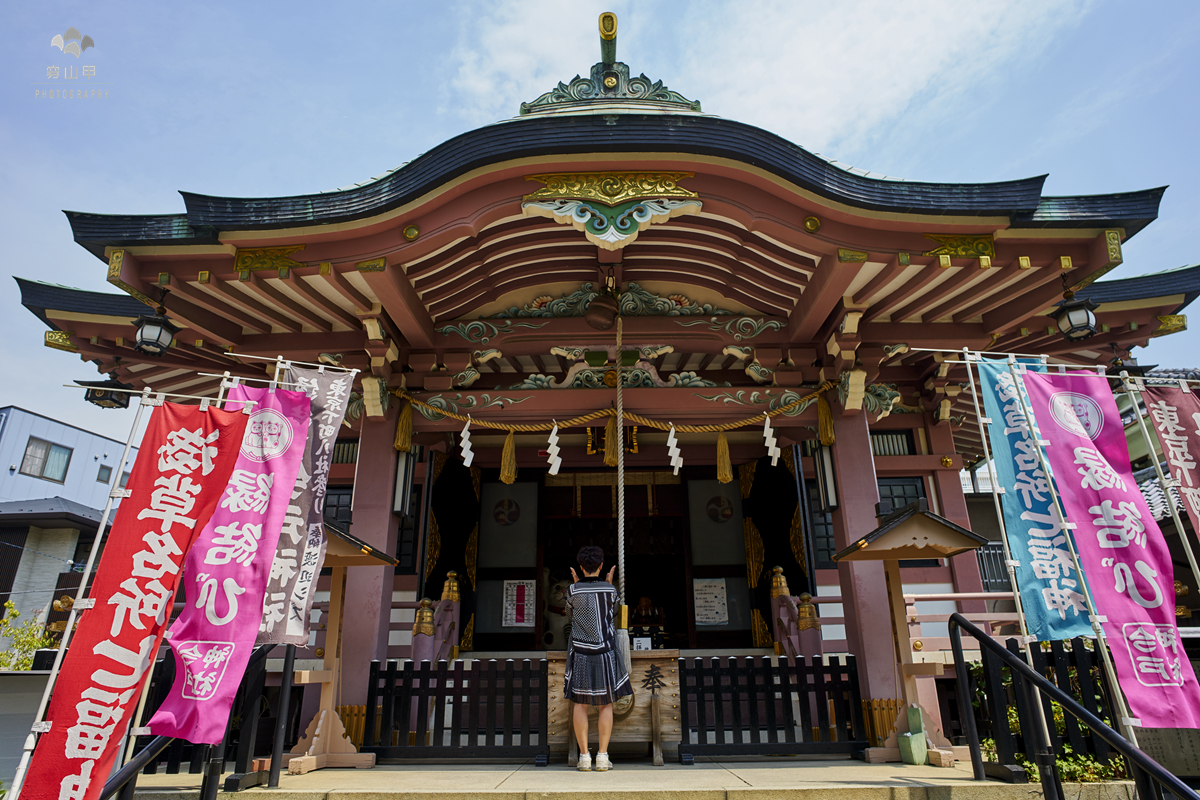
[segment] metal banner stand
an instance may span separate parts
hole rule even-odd
[[[966,363],[974,407],[985,458],[987,465],[995,511],[1000,532],[1006,567],[1018,617],[1019,628],[1027,662],[1031,668],[1036,669],[1032,653],[1031,645],[1038,640],[1029,634],[1016,575],[1017,561],[1013,558],[1008,541],[1008,535],[1000,498],[1000,488],[990,449],[988,434],[985,430],[985,423],[990,426],[992,421],[983,414],[980,406],[979,395],[976,389],[972,363],[981,358],[980,354],[970,352],[964,347],[964,358]],[[1049,730],[1042,702],[1034,703],[1045,741],[1050,741]],[[1027,418],[1031,440],[1034,438],[1032,426]],[[980,386],[984,380],[980,373]],[[1047,475],[1047,484],[1052,479]]]
[[[128,497],[131,491],[119,486],[119,478],[124,472],[140,423],[144,407],[160,407],[167,397],[201,400],[201,409],[206,409],[213,398],[200,396],[153,392],[149,386],[140,392],[128,391],[123,393],[139,395],[139,404],[118,467],[115,471],[114,485],[110,490],[84,570],[63,633],[48,680],[38,707],[34,722],[24,744],[21,758],[10,791],[10,800],[18,800],[31,757],[37,742],[37,734],[49,732],[51,725],[44,717],[71,638],[79,611],[90,609],[94,603],[94,598],[85,598],[90,578],[106,532],[114,501]],[[74,385],[65,385],[69,388],[87,388]],[[120,388],[109,391],[121,392]]]

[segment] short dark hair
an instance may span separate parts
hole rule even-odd
[[[578,552],[577,559],[580,565],[588,572],[598,569],[603,564],[604,558],[604,554],[602,548],[592,545],[582,547]]]

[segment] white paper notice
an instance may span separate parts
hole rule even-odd
[[[509,581],[505,580],[503,584],[503,602],[502,627],[535,627],[535,622],[533,611],[535,599],[535,580],[523,580]]]
[[[695,616],[695,623],[699,625],[724,625],[729,623],[729,614],[726,589],[726,583],[724,577],[714,579],[693,579],[693,585]]]

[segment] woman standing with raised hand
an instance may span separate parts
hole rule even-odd
[[[611,582],[616,567],[610,569],[605,579],[600,577],[604,556],[602,549],[596,546],[584,546],[576,555],[584,576],[580,579],[573,568],[571,574],[574,582],[569,591],[568,602],[572,617],[565,675],[565,695],[573,704],[574,730],[580,752],[578,766],[579,771],[591,771],[593,766],[588,747],[588,705],[598,706],[598,748],[594,770],[601,771],[612,769],[607,750],[613,724],[613,704],[618,698],[631,695],[633,691],[628,675],[616,649],[616,634],[613,619],[617,604],[617,593]]]

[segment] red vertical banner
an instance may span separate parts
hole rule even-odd
[[[1200,397],[1192,391],[1174,387],[1148,386],[1142,390],[1147,410],[1158,434],[1169,469],[1169,474],[1178,484],[1178,490],[1195,532],[1200,533],[1200,472],[1197,468],[1200,451]],[[1185,531],[1178,531],[1181,538]]]
[[[241,413],[165,403],[153,412],[126,487],[130,493],[117,510],[91,591],[94,607],[84,611],[65,655],[48,711],[50,731],[42,735],[34,752],[21,794],[30,800],[95,800],[112,768],[146,673],[160,644],[175,595],[185,554],[215,509],[236,462],[248,417]]]

